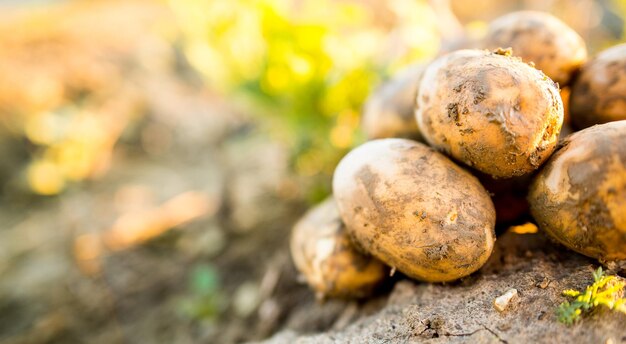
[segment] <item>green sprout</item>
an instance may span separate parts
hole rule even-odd
[[[594,283],[586,288],[584,292],[573,290],[565,290],[562,294],[568,297],[575,298],[572,302],[566,301],[560,304],[557,310],[558,320],[565,324],[570,325],[580,319],[581,314],[601,305],[606,307],[612,310],[626,314],[626,298],[621,297],[626,284],[623,280],[613,275],[606,275],[603,271],[601,266],[597,270],[592,273],[594,278]]]
[[[227,306],[227,301],[220,284],[220,278],[218,270],[214,266],[207,264],[199,264],[190,271],[189,280],[189,292],[179,299],[178,308],[183,316],[196,320],[204,319],[209,320],[215,320]]]

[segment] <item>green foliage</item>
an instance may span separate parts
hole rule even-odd
[[[189,282],[190,293],[179,302],[179,310],[185,316],[194,319],[212,319],[218,316],[221,311],[226,307],[226,299],[224,294],[220,291],[220,287],[218,271],[212,266],[208,265],[197,265],[191,272],[189,278]]]
[[[359,131],[359,114],[363,103],[372,89],[390,69],[433,56],[438,49],[439,39],[433,14],[426,1],[402,1],[389,8],[397,13],[382,19],[379,13],[363,4],[322,0],[307,0],[295,2],[282,0],[240,0],[207,2],[198,0],[169,1],[183,29],[183,52],[193,67],[203,75],[210,88],[231,96],[236,95],[250,103],[271,133],[291,148],[291,163],[296,173],[313,182],[309,190],[309,200],[319,200],[329,192],[328,180],[336,164],[349,148],[361,142],[363,138]],[[398,19],[393,31],[383,25],[381,19],[393,20]]]
[[[572,302],[566,301],[560,304],[557,311],[558,320],[565,324],[570,325],[579,320],[581,316],[584,312],[588,312],[597,307],[602,306],[606,307],[611,310],[626,314],[626,298],[620,297],[626,285],[626,283],[618,277],[613,275],[606,275],[600,266],[594,273],[593,271],[594,283],[586,288],[584,292],[573,290],[567,290],[563,291],[563,295],[574,299]]]

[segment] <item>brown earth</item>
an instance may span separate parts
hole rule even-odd
[[[477,273],[454,284],[426,284],[403,279],[397,282],[389,296],[360,305],[349,303],[335,315],[335,319],[325,332],[303,335],[296,329],[286,329],[274,336],[265,343],[464,343],[614,343],[626,342],[626,315],[599,310],[570,328],[556,321],[555,309],[564,299],[560,292],[565,289],[582,289],[593,281],[591,272],[598,264],[582,256],[559,249],[540,234],[516,234],[508,231],[498,239],[496,249],[486,266]],[[512,288],[517,289],[518,295],[501,314],[493,306],[494,299]],[[310,313],[315,313],[335,306],[319,304],[308,308]],[[367,309],[378,306],[379,310],[369,315]]]

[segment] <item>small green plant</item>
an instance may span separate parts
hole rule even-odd
[[[565,290],[562,294],[568,297],[575,298],[572,302],[566,301],[560,304],[557,310],[558,320],[565,324],[570,325],[580,319],[581,314],[601,305],[606,307],[612,310],[626,314],[626,298],[621,297],[623,291],[626,285],[626,282],[614,275],[606,275],[600,266],[597,270],[592,273],[594,278],[594,283],[586,288],[584,292],[573,290]]]
[[[179,300],[178,309],[182,315],[191,319],[200,320],[215,320],[219,315],[227,306],[227,300],[221,288],[219,278],[219,273],[215,267],[211,265],[201,264],[194,267],[191,271],[189,277],[189,291]]]

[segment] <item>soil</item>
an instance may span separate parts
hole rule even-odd
[[[496,250],[487,264],[478,273],[453,284],[427,284],[401,278],[395,285],[389,295],[371,302],[380,308],[374,313],[369,315],[350,309],[372,309],[370,304],[347,304],[342,312],[336,316],[335,321],[325,332],[313,334],[302,334],[302,330],[289,327],[270,338],[266,343],[407,343],[411,342],[444,343],[615,343],[626,342],[626,316],[601,310],[597,311],[571,327],[558,323],[555,313],[556,307],[565,300],[560,291],[566,289],[581,290],[593,281],[591,271],[597,267],[597,263],[584,257],[564,250],[551,243],[541,234],[518,234],[507,232],[498,239]],[[513,298],[504,312],[498,312],[493,305],[495,299],[514,287],[518,292],[517,297]],[[319,304],[310,308],[311,313],[330,306]]]

